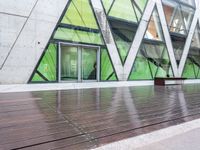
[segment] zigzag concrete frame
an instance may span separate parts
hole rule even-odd
[[[138,28],[134,39],[132,43],[131,47],[126,60],[123,66],[121,62],[120,57],[118,53],[116,44],[115,44],[113,36],[111,32],[111,28],[109,26],[108,20],[106,19],[106,15],[103,8],[101,1],[102,0],[91,0],[95,13],[97,20],[99,24],[110,56],[111,56],[111,60],[119,80],[124,81],[128,80],[128,78],[135,60],[141,44],[146,30],[148,26],[148,23],[151,17],[151,15],[154,9],[154,7],[157,7],[158,13],[160,18],[165,18],[165,16],[161,0],[149,0],[145,9]],[[169,32],[169,30],[167,24],[166,19],[160,19],[161,24],[166,45],[168,51],[169,57],[172,67],[173,72],[175,77],[181,77],[185,64],[189,50],[196,24],[200,17],[200,10],[197,8],[195,12],[186,42],[181,60],[179,66],[177,65],[175,57],[171,39]],[[196,6],[198,6],[197,0],[196,2]]]

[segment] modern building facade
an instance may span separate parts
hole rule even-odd
[[[122,81],[141,81],[152,80],[156,77],[183,77],[195,80],[200,78],[200,10],[198,1],[192,0],[17,0],[14,2],[5,3],[4,0],[0,0],[0,7],[2,7],[0,14],[0,48],[1,52],[0,57],[0,83],[42,83],[59,82]]]

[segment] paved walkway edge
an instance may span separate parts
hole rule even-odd
[[[143,86],[154,85],[154,81],[150,80],[148,81],[124,81],[106,82],[96,82],[78,83],[51,83],[33,84],[16,84],[4,85],[0,85],[0,93],[18,92],[37,91],[57,90],[64,90],[75,89],[79,89],[98,88],[104,88],[115,87],[134,86]],[[200,83],[200,80],[188,80],[184,81],[184,84],[196,84]]]
[[[200,119],[199,119],[184,123],[179,125],[173,126],[156,131],[146,134],[123,140],[109,144],[103,146],[95,149],[93,150],[135,150],[133,149],[141,148],[148,145],[173,137],[177,135],[181,135],[188,132],[198,128],[200,128]]]

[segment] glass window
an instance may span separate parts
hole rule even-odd
[[[195,79],[196,78],[196,74],[194,69],[195,67],[194,68],[194,63],[193,63],[188,59],[187,59],[183,73],[183,75],[182,76],[186,78]]]
[[[89,0],[71,0],[71,2],[61,22],[61,23],[84,27],[96,29],[98,28],[98,26],[95,19],[92,9],[90,5]]]
[[[96,49],[86,48],[82,48],[82,79],[85,80],[97,80],[97,51]]]
[[[186,40],[186,37],[184,36],[178,36],[175,34],[171,34],[172,43],[174,50],[174,52],[177,64],[181,63],[180,62],[180,58],[181,59],[185,44]]]
[[[40,61],[39,66],[37,68],[31,81],[33,82],[34,81],[42,82],[45,81],[56,81],[56,75],[57,62],[56,64],[57,60],[57,45],[52,43],[50,43],[44,55]]]
[[[70,41],[74,42],[89,43],[94,44],[98,44],[102,45],[103,44],[102,40],[101,35],[100,33],[89,32],[77,30],[64,28],[58,28],[56,32],[55,31],[54,39]]]
[[[172,69],[171,71],[171,66],[167,50],[167,49],[165,45],[166,44],[149,41],[144,41],[137,55],[131,74],[129,78],[130,80],[145,79],[152,79],[155,77],[162,77],[173,76]]]
[[[63,81],[78,80],[78,48],[73,46],[61,46],[61,58],[60,62],[61,70],[60,69],[61,73],[61,80]]]
[[[179,2],[170,0],[163,0],[163,6],[166,17],[167,22],[170,32],[171,39],[174,51],[177,64],[179,65],[182,55],[186,40],[187,35],[189,31],[194,14],[194,10],[191,6],[190,8],[189,6]]]
[[[146,57],[145,58],[146,54],[146,53],[144,49],[144,46],[142,45],[139,52],[138,53],[136,59],[132,68],[132,69],[131,73],[129,77],[129,80],[148,80],[153,79],[152,76],[151,70],[149,64],[149,63]]]
[[[112,6],[111,7],[109,13],[108,11],[108,16],[117,18],[125,20],[132,22],[138,22],[138,19],[133,8],[133,6],[130,0],[115,0]]]
[[[147,39],[155,40],[164,41],[162,30],[162,29],[159,16],[158,15],[157,9],[154,9],[153,14],[152,12],[151,18],[149,22],[145,36],[146,40]]]
[[[181,34],[186,35],[190,27],[191,22],[193,18],[194,13],[194,9],[185,5],[181,3],[175,2],[177,1],[167,0],[163,0],[163,6],[166,17],[167,22],[170,32],[173,32]]]
[[[102,81],[111,80],[117,80],[116,75],[111,62],[110,58],[108,54],[107,49],[101,49],[101,79]]]
[[[180,0],[180,2],[184,3],[191,6],[195,7],[195,0]]]
[[[194,14],[194,9],[183,5],[180,5],[182,12],[181,10],[183,18],[185,25],[186,30],[189,31],[190,27]]]

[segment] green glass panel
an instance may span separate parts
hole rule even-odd
[[[160,20],[157,9],[155,7],[154,10],[151,16],[151,18],[149,22],[145,36],[146,39],[156,40],[160,41],[164,41],[164,39],[161,25]]]
[[[96,80],[97,78],[96,74],[97,72],[96,66],[97,60],[97,53],[96,49],[86,48],[82,48],[82,79],[85,80]]]
[[[77,80],[78,78],[78,48],[74,46],[61,45],[60,48],[61,46],[60,55],[60,72],[61,80],[64,81],[70,81]]]
[[[166,77],[167,75],[167,73],[163,68],[159,67],[158,68],[157,72],[156,77]]]
[[[116,75],[111,62],[107,51],[106,49],[102,49],[101,52],[101,79],[102,81],[107,80],[117,80]]]
[[[56,81],[56,65],[57,49],[57,45],[55,44],[49,44],[49,45],[46,51],[45,52],[45,53],[41,60],[37,69],[48,81]],[[33,81],[44,81],[44,79],[39,78],[38,75],[34,76],[32,80]]]
[[[200,79],[200,69],[199,69],[197,77],[197,79]]]
[[[43,81],[45,81],[43,78],[36,73],[35,73],[32,79],[32,82]]]
[[[186,40],[186,38],[182,37],[184,38],[174,38],[172,39],[172,43],[174,50],[176,61],[178,65],[180,63],[180,59],[181,59],[184,47]]]
[[[150,61],[148,61],[150,69],[151,69],[151,71],[153,78],[156,76],[157,71],[158,67],[153,63]]]
[[[135,12],[133,8],[133,6],[130,0],[115,0],[113,5],[108,15],[114,17],[118,18],[132,22],[138,22],[138,20],[136,16]]]
[[[195,78],[195,74],[193,64],[188,58],[187,60],[184,68],[183,75],[182,76],[186,78],[194,79]]]
[[[137,7],[140,11],[144,11],[146,4],[148,0],[134,0],[135,3],[134,3],[136,7],[137,5],[136,9]]]
[[[145,57],[148,59],[150,68],[152,73],[152,76],[155,77],[155,76],[160,77],[165,77],[169,74],[168,73],[170,67],[170,63],[168,53],[165,45],[162,43],[158,44],[160,43],[150,42],[145,42],[144,46],[146,53]]]
[[[161,74],[158,76],[162,77],[169,77],[173,77],[173,74],[170,61],[168,53],[166,46],[165,46],[163,51],[162,56],[160,60],[160,63],[161,67],[160,67],[162,71],[163,71],[162,76],[161,75]]]
[[[195,7],[195,0],[180,0],[181,2],[187,4],[185,5],[190,5],[194,7]]]
[[[140,52],[139,52],[134,63],[131,73],[129,77],[129,80],[139,80],[152,79],[151,71],[150,70],[148,61],[143,55],[145,54],[143,54]]]
[[[163,44],[155,43],[156,42],[152,43],[148,43],[150,42],[146,43],[145,41],[144,46],[146,52],[147,58],[155,64],[155,65],[159,65],[161,62],[160,63],[163,54],[164,46]]]
[[[194,71],[196,77],[197,77],[199,69],[199,67],[193,63]]]
[[[125,60],[129,51],[129,49],[131,44],[130,40],[129,42],[125,41],[119,37],[120,36],[115,35],[116,39],[116,43],[119,51],[119,53],[123,62],[125,62]]]
[[[87,43],[96,44],[101,44],[101,45],[103,44],[101,36],[101,34],[99,33],[88,32],[76,30],[64,28],[58,28],[54,36],[54,39],[60,40],[64,40],[68,41],[77,42]]]
[[[172,72],[172,67],[170,67],[168,71],[168,76],[170,77],[174,77],[173,70]]]
[[[187,31],[188,32],[190,28],[192,20],[193,20],[194,13],[194,9],[184,5],[180,4],[181,11],[183,20],[184,22],[185,28]]]
[[[156,76],[159,77],[163,77],[172,76],[170,75],[171,73],[169,72],[171,65],[170,67],[170,62],[168,54],[166,47],[164,47],[162,54],[162,55],[159,60],[159,64]]]
[[[111,81],[116,81],[117,79],[116,74],[114,72],[113,75],[108,79]]]
[[[97,29],[98,27],[97,22],[96,24],[95,16],[94,16],[92,8],[91,8],[89,0],[72,0],[61,22],[61,23],[74,25],[77,26],[81,26],[89,28]]]

